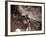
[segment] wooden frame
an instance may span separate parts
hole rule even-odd
[[[45,34],[45,7],[45,3],[35,2],[30,2],[18,1],[5,1],[5,36],[18,36],[22,35],[20,36],[25,35],[36,35],[41,34]],[[8,31],[8,2],[13,2],[24,3],[29,3],[38,4],[42,4],[44,7],[44,8],[43,12],[44,10],[43,14],[44,12],[43,16],[44,18],[43,17],[44,22],[44,26],[43,30],[44,30],[42,33],[38,33],[28,34],[20,34],[14,35],[16,34],[12,35],[7,35],[9,34]]]

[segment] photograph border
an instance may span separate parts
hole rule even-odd
[[[45,3],[37,2],[32,2],[20,1],[5,1],[5,36],[18,36],[29,35],[38,35],[45,34]],[[40,4],[44,4],[44,33],[40,33],[30,34],[25,34],[13,35],[8,35],[8,9],[7,5],[8,7],[8,2],[16,2],[27,3],[33,3]]]

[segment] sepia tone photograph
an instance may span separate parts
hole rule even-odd
[[[22,5],[11,5],[11,32],[15,32],[18,31],[16,32],[23,31],[38,31],[42,29],[42,10],[41,6],[34,6]]]
[[[13,35],[26,34],[31,34],[44,33],[44,4],[38,3],[30,3],[24,2],[26,3],[20,2],[8,2],[8,35]]]

